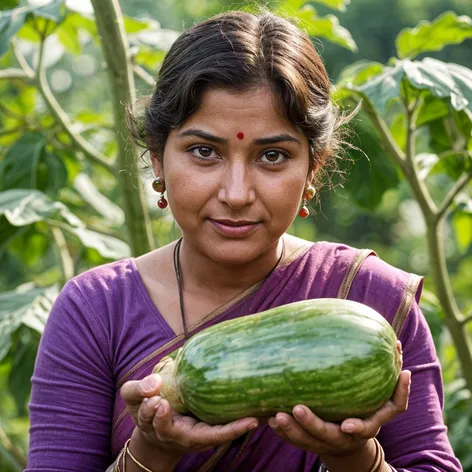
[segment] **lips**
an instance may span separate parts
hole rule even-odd
[[[251,234],[256,231],[260,227],[260,223],[256,221],[246,220],[214,219],[209,219],[209,221],[217,232],[226,237],[233,238],[242,238],[247,236]]]

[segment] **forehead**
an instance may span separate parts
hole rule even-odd
[[[202,96],[200,107],[186,120],[181,129],[198,125],[208,126],[224,135],[229,132],[257,134],[279,131],[288,131],[295,133],[294,127],[283,115],[282,108],[270,87],[259,87],[241,91],[218,88],[205,91]]]

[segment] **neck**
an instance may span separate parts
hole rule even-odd
[[[226,265],[214,260],[203,253],[196,247],[187,242],[184,236],[180,249],[180,266],[186,292],[208,291],[212,294],[220,294],[222,298],[239,293],[264,279],[276,266],[283,252],[283,238],[281,238],[255,259],[243,264],[230,264]]]

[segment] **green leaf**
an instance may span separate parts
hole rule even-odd
[[[0,363],[12,347],[12,335],[22,323],[42,334],[50,310],[54,301],[58,294],[58,289],[56,286],[44,288],[32,288],[28,286],[24,287],[19,287],[14,291],[0,293]]]
[[[279,11],[289,13],[287,14],[292,14],[294,10],[298,10],[309,1],[307,0],[286,0],[281,2],[278,8]],[[346,11],[346,6],[350,4],[351,0],[314,0],[315,4],[316,3],[322,4],[336,10],[341,11]]]
[[[36,188],[37,169],[42,151],[46,143],[46,137],[39,133],[27,133],[9,149],[4,159],[0,164],[0,190],[6,190],[14,188]]]
[[[416,124],[418,128],[430,122],[446,116],[450,113],[447,105],[444,101],[437,98],[430,93],[426,93],[424,96],[424,100],[418,112],[418,116]]]
[[[427,321],[432,334],[435,346],[437,351],[440,349],[444,323],[443,321],[445,316],[440,303],[435,294],[427,290],[423,290],[420,302],[420,307]]]
[[[372,211],[375,210],[380,203],[384,194],[388,189],[397,187],[399,183],[399,178],[396,169],[389,156],[382,148],[380,144],[380,140],[374,131],[367,122],[363,120],[353,125],[355,133],[360,142],[355,144],[363,151],[351,150],[350,154],[354,161],[352,169],[345,169],[348,173],[347,181],[344,185],[357,204]]]
[[[27,401],[29,397],[31,389],[31,377],[33,374],[36,356],[39,345],[39,337],[37,333],[28,329],[19,328],[18,332],[19,334],[18,339],[12,353],[12,366],[9,378],[9,388],[17,407],[17,415],[21,417],[27,416],[28,412],[27,407]]]
[[[19,5],[19,0],[2,0],[2,4],[0,4],[0,10],[7,10],[15,8]]]
[[[345,67],[342,71],[338,79],[337,87],[353,86],[351,85],[359,86],[383,72],[385,66],[381,63],[365,60],[359,60]]]
[[[141,46],[138,52],[135,57],[135,61],[136,63],[144,66],[148,69],[152,71],[157,70],[162,63],[167,52],[154,49],[147,46]]]
[[[399,58],[412,58],[422,53],[430,51],[439,51],[449,44],[460,44],[465,40],[472,37],[472,19],[467,16],[457,16],[454,12],[450,11],[444,13],[432,22],[422,21],[414,28],[406,28],[396,37],[396,47]]]
[[[391,133],[397,143],[402,150],[406,150],[407,132],[406,116],[401,113],[396,114],[390,127]]]
[[[346,7],[350,4],[351,0],[313,0],[317,3],[325,5],[333,9],[344,12],[348,9]]]
[[[148,22],[150,21],[142,20],[141,20],[127,16],[125,16],[124,19],[124,24],[126,33],[129,34],[137,33],[144,30],[149,29],[152,25]]]
[[[11,38],[21,29],[31,9],[28,7],[19,7],[12,10],[4,11],[0,11],[0,56],[2,56],[9,48]]]
[[[463,153],[459,152],[451,151],[446,154],[441,156],[437,161],[430,169],[430,175],[445,174],[452,178],[451,179],[455,181],[465,172],[469,171],[472,166],[472,162],[470,158]]]
[[[461,250],[464,254],[468,249],[472,241],[472,211],[470,212],[458,210],[454,212],[453,217],[453,225],[455,232],[456,239]],[[471,203],[471,210],[472,208],[472,201]]]
[[[0,164],[0,190],[6,190],[16,188],[33,188],[38,189],[53,197],[54,197],[67,181],[67,171],[63,162],[54,154],[45,149],[47,139],[46,136],[39,133],[27,133],[9,149],[4,159]]]
[[[83,223],[74,215],[70,212],[66,206],[59,202],[54,202],[46,195],[38,190],[17,189],[0,192],[0,216],[2,213],[13,226],[25,226],[40,221],[57,217],[61,217],[68,223],[73,226],[82,227]]]
[[[405,74],[405,73],[401,64],[394,67],[386,67],[383,72],[368,81],[359,87],[350,87],[359,92],[366,97],[378,113],[384,113],[388,103],[392,100],[400,97],[401,82]]]
[[[63,23],[57,28],[55,32],[57,35],[59,40],[66,49],[73,54],[77,55],[82,53],[82,46],[79,39],[79,28],[70,19],[73,15],[68,15]]]
[[[403,68],[407,79],[415,88],[422,90],[429,90],[434,96],[449,100],[454,109],[458,111],[463,110],[466,112],[470,119],[472,119],[472,70],[456,64],[450,64],[431,58],[426,58],[421,61],[411,61],[407,60],[400,62]]]
[[[335,15],[327,15],[323,17],[318,16],[316,10],[310,5],[305,5],[302,9],[298,10],[293,16],[300,21],[299,25],[310,37],[324,38],[334,43],[344,47],[354,52],[358,51],[357,45],[348,30],[340,25],[339,20]]]
[[[10,39],[22,28],[25,23],[31,21],[34,25],[33,17],[37,19],[38,31],[44,31],[45,22],[48,21],[57,24],[61,23],[64,18],[65,12],[64,0],[53,0],[49,3],[41,6],[22,6],[6,11],[0,11],[0,57],[9,49]],[[39,36],[35,32],[35,40],[39,40]],[[47,32],[50,34],[53,28],[48,28]]]
[[[110,200],[98,190],[88,175],[84,173],[80,173],[74,180],[74,189],[81,195],[83,199],[99,212],[105,219],[121,227],[125,222],[125,218],[123,210],[117,205]]]
[[[96,249],[103,257],[113,259],[121,259],[130,257],[131,253],[129,246],[124,242],[116,238],[83,228],[73,228],[73,233],[76,234],[85,246],[91,248]]]

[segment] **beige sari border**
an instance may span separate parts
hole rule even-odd
[[[372,255],[377,256],[374,250],[368,249],[363,249],[358,252],[350,264],[349,268],[344,277],[338,292],[337,298],[343,299],[347,299],[353,282],[359,271],[362,264],[368,256]]]
[[[403,294],[402,300],[396,313],[392,321],[392,327],[394,330],[397,337],[399,337],[408,313],[414,300],[419,287],[423,279],[422,277],[415,274],[410,274],[407,284]]]

